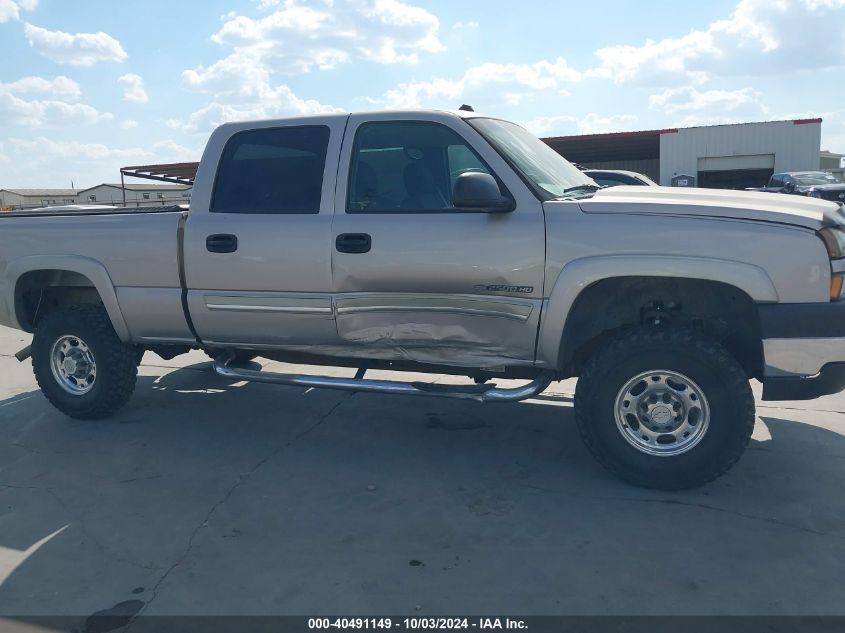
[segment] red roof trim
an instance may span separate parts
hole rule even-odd
[[[547,142],[552,141],[558,141],[574,139],[592,139],[609,138],[632,137],[651,137],[666,133],[678,133],[678,128],[673,128],[669,129],[650,130],[640,131],[616,132],[588,134],[582,135],[574,135],[551,137],[540,139]]]
[[[664,129],[622,132],[615,132],[580,135],[570,135],[540,138],[546,142],[566,141],[576,139],[610,139],[624,137],[648,137],[657,136],[664,134],[679,133],[680,129],[697,129],[705,127],[724,127],[742,125],[754,125],[759,124],[789,122],[789,120],[773,120],[769,121],[754,121],[742,123],[705,125],[701,126],[694,126],[686,128],[668,128]],[[809,118],[792,120],[793,124],[799,125],[800,124],[821,123],[823,118]]]

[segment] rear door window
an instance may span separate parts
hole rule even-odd
[[[329,128],[324,126],[292,127],[255,129],[237,133],[228,141],[222,154],[215,183],[210,212],[215,213],[266,214],[315,214],[319,212],[326,157],[330,133]]]

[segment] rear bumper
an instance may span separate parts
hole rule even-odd
[[[798,400],[811,399],[845,390],[845,301],[807,304],[776,304],[759,306],[763,339],[763,350],[765,362],[763,386],[763,400]]]

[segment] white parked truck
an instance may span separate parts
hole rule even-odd
[[[143,350],[170,357],[196,347],[213,356],[216,373],[236,379],[359,391],[508,402],[533,397],[555,380],[578,376],[575,403],[577,425],[589,449],[608,470],[637,485],[668,489],[692,488],[720,476],[740,457],[750,438],[756,414],[749,379],[763,381],[763,399],[808,399],[845,387],[845,233],[842,207],[832,202],[773,194],[653,187],[602,187],[516,124],[470,112],[401,111],[224,124],[212,134],[198,169],[189,210],[161,208],[2,214],[0,221],[0,323],[34,333],[31,351],[35,377],[48,400],[70,417],[107,417],[129,401]],[[360,368],[354,378],[268,373],[245,361],[256,355],[288,362]],[[466,386],[367,379],[367,368],[467,375]],[[496,379],[525,379],[522,387],[498,386]]]

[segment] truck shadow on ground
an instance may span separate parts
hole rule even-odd
[[[845,438],[839,433],[777,415],[760,417],[766,441],[753,440],[741,463],[719,480],[693,492],[669,493],[636,489],[609,477],[584,450],[575,428],[569,396],[550,393],[540,401],[491,405],[455,400],[331,392],[226,381],[210,373],[207,363],[141,378],[133,401],[110,421],[74,421],[53,410],[37,390],[0,401],[0,556],[0,614],[90,614],[134,599],[146,613],[409,613],[422,603],[429,612],[598,613],[666,613],[730,613],[789,612],[841,612],[841,560],[845,550]],[[662,593],[659,604],[649,600],[655,588]],[[641,586],[644,573],[652,586]]]

